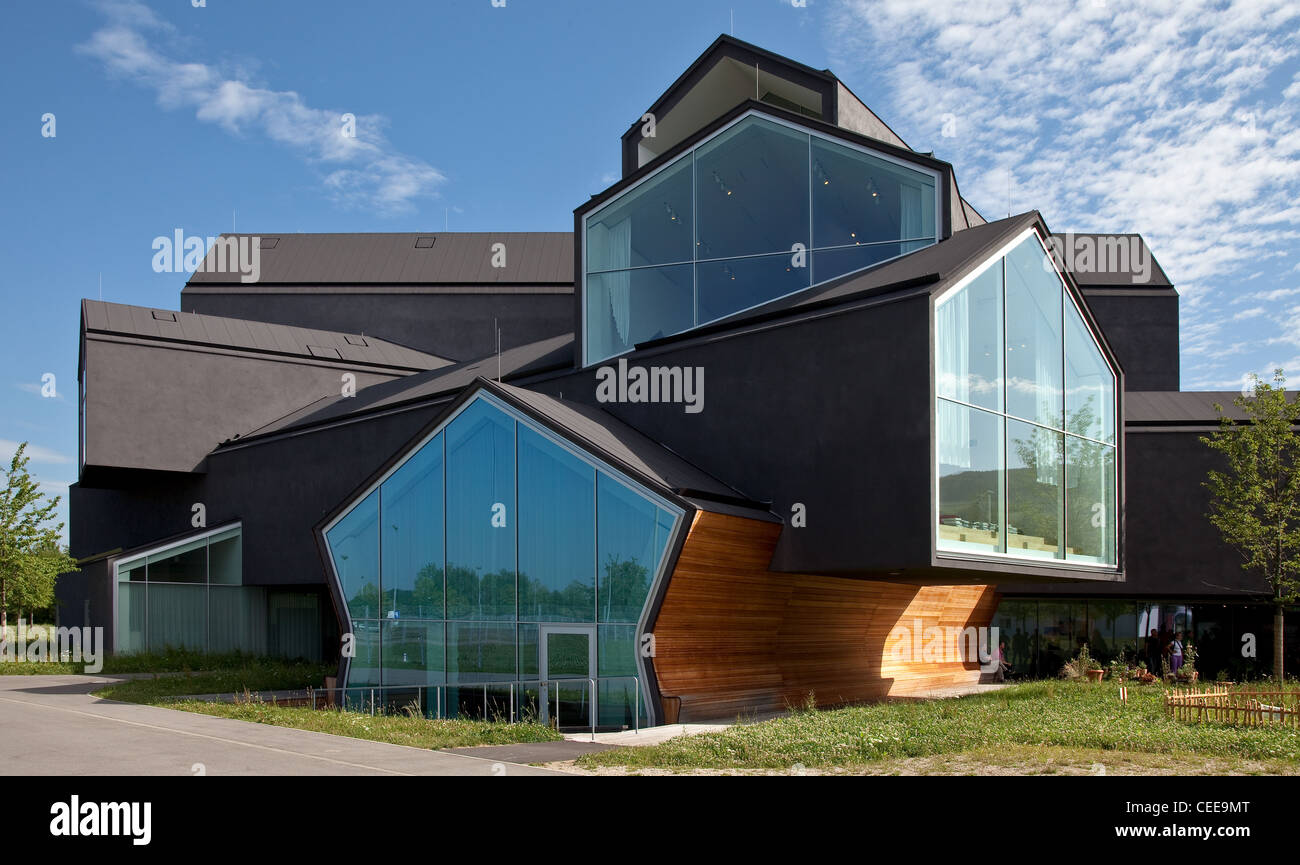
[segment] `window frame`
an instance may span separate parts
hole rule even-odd
[[[753,116],[809,136],[809,242],[815,245],[815,237],[811,235],[813,221],[813,202],[811,141],[817,138],[930,177],[934,180],[934,211],[933,242],[926,247],[935,245],[943,236],[944,172],[822,131],[750,108],[705,136],[696,140],[649,173],[578,217],[579,247],[574,261],[578,268],[575,278],[579,291],[578,318],[580,349],[580,368],[584,369],[628,354],[636,348],[597,359],[591,357],[587,324],[588,272],[587,262],[589,221],[605,210],[623,201],[636,190],[687,159],[691,159],[692,231],[697,235],[695,152]],[[817,282],[811,282],[807,285],[708,321],[702,321],[672,335],[687,333],[724,319],[847,276],[858,271],[851,271]],[[699,260],[692,247],[692,258],[684,261],[645,266],[626,270],[691,265],[696,307],[698,312],[698,276],[694,270],[700,262],[778,255],[782,252]],[[858,269],[864,270],[912,253],[903,254]],[[850,249],[871,244],[827,247],[828,250]],[[819,248],[812,244],[807,251],[811,268],[811,255]],[[901,239],[882,243],[920,242]]]
[[[1071,281],[1047,246],[1036,226],[1031,225],[1013,236],[952,285],[932,297],[930,319],[931,359],[930,392],[932,492],[930,523],[931,548],[934,561],[966,561],[986,563],[1011,563],[1038,568],[1114,573],[1122,571],[1123,554],[1123,467],[1122,374],[1091,319],[1071,290]],[[1005,257],[1031,236],[1035,238],[1043,255],[1050,262],[1062,290],[1061,379],[1062,426],[1058,429],[1009,413],[1004,396],[1001,411],[939,396],[937,384],[938,319],[935,313],[941,304],[993,267],[1001,265]],[[1009,506],[1006,474],[1008,440],[1007,423],[1015,421],[1061,434],[1066,450],[1069,437],[1114,448],[1115,562],[1091,562],[1081,558],[1053,558],[1019,555],[1009,550],[1006,511]],[[940,547],[938,535],[938,522],[941,511],[938,412],[939,400],[998,417],[1003,424],[1001,470],[1003,491],[1002,540],[1005,550],[996,552],[966,552]],[[1112,376],[1112,416],[1115,420],[1115,442],[1070,433],[1066,428],[1069,418],[1065,416],[1066,334],[1064,312],[1066,302],[1072,304]],[[1002,330],[1001,351],[1006,353],[1006,274],[1003,278]],[[1060,514],[1061,546],[1067,548],[1068,505],[1063,505]],[[1063,451],[1061,473],[1063,495],[1068,495],[1068,465]],[[1005,393],[1007,375],[1004,361],[1002,387]]]

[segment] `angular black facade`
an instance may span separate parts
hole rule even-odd
[[[1116,441],[1095,442],[1114,462],[1102,515],[1114,537],[1113,557],[1083,563],[1070,539],[1066,504],[1058,504],[1056,530],[1015,525],[1009,500],[1025,488],[1066,501],[1065,457],[1031,449],[1014,470],[1005,430],[1017,423],[1006,403],[1006,324],[996,333],[1000,394],[991,410],[1001,424],[985,519],[945,514],[940,507],[937,308],[1020,242],[1046,254],[1055,238],[1036,211],[986,224],[960,196],[951,164],[911,150],[833,77],[723,36],[655,106],[675,141],[639,151],[637,124],[623,136],[624,179],[575,210],[575,233],[278,236],[262,243],[265,279],[254,287],[210,273],[196,275],[181,293],[181,313],[87,303],[82,322],[82,473],[70,491],[72,553],[87,565],[58,589],[63,619],[106,626],[118,651],[160,648],[167,616],[205,616],[200,648],[218,645],[220,608],[187,606],[183,557],[206,549],[205,581],[219,593],[215,528],[238,526],[241,639],[260,651],[338,658],[341,634],[355,636],[348,603],[371,603],[377,668],[442,651],[438,687],[471,681],[453,661],[453,633],[479,633],[478,653],[505,645],[494,635],[510,629],[518,680],[536,672],[522,658],[528,640],[588,627],[587,622],[499,622],[484,613],[428,618],[418,640],[381,635],[403,631],[402,603],[384,597],[385,533],[344,564],[325,534],[432,436],[444,435],[469,398],[486,393],[516,437],[510,447],[467,438],[467,449],[492,447],[494,472],[508,461],[513,483],[490,489],[495,545],[508,537],[522,471],[519,438],[539,433],[678,521],[657,543],[663,560],[637,561],[649,612],[696,513],[733,514],[783,525],[768,567],[771,572],[928,586],[997,585],[1004,598],[1000,621],[1034,614],[1021,667],[1051,674],[1057,650],[1039,625],[1063,610],[1068,632],[1051,625],[1056,642],[1104,632],[1119,651],[1118,620],[1094,629],[1103,609],[1145,606],[1249,605],[1268,598],[1208,525],[1202,480],[1214,461],[1198,439],[1215,422],[1204,395],[1178,393],[1178,294],[1137,236],[1087,235],[1091,242],[1123,243],[1147,269],[1047,266],[1058,311],[1074,309],[1112,383]],[[814,155],[819,147],[878,172],[845,212],[891,231],[875,261],[817,280],[816,268],[796,291],[769,290],[742,268],[768,261],[780,280],[809,255],[864,256],[857,242],[817,247],[828,221],[807,205],[808,236],[774,233],[773,247],[659,261],[644,212],[675,225],[709,195],[741,204],[755,182],[697,170],[711,149],[742,138],[747,125],[806,148],[804,183],[831,187],[833,174]],[[690,324],[654,330],[616,356],[585,362],[594,286],[602,284],[609,327],[627,337],[629,309],[659,305],[633,289],[650,272],[695,297]],[[618,262],[592,266],[589,216],[631,197],[688,159],[690,208],[664,200],[601,231]],[[608,378],[634,368],[698,380],[699,411],[682,399],[608,399]],[[444,547],[436,566],[404,575],[403,592],[446,606],[456,564]],[[698,311],[700,289],[720,274],[755,284],[748,300],[705,320]],[[768,97],[733,99],[723,72],[739,59],[759,61]],[[648,620],[604,620],[598,609],[591,621],[593,645],[645,636]],[[1239,606],[1239,617],[1201,615],[1224,647],[1255,611]],[[943,532],[991,539],[988,554],[944,547]],[[695,247],[724,244],[725,230],[691,223]],[[618,675],[657,695],[653,681],[621,669]],[[457,483],[450,449],[440,483]],[[1189,613],[1159,614],[1165,618],[1195,628]],[[1085,438],[1063,428],[1058,449]],[[420,578],[444,585],[421,595]],[[979,435],[957,443],[973,453]]]

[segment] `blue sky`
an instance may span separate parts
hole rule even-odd
[[[0,39],[0,202],[3,375],[0,381],[0,459],[28,440],[33,472],[56,495],[76,478],[76,372],[79,299],[103,299],[175,309],[185,275],[152,272],[153,238],[174,233],[363,231],[570,230],[573,207],[612,182],[619,169],[618,136],[734,18],[734,35],[813,66],[831,68],[914,147],[954,163],[963,194],[989,219],[1037,207],[1053,230],[1141,232],[1182,294],[1182,372],[1184,389],[1237,389],[1245,375],[1281,366],[1300,377],[1300,9],[1294,0],[1001,1],[903,0],[659,0],[655,4],[590,0],[432,0],[381,2],[209,0],[199,9],[186,0],[21,0],[7,4]],[[345,111],[357,117],[357,137],[341,148],[336,124]],[[41,396],[44,374],[53,372],[59,396]],[[46,113],[55,114],[55,137],[41,135]]]

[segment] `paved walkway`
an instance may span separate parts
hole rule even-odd
[[[503,760],[382,743],[209,716],[151,706],[105,701],[91,696],[89,692],[118,679],[110,676],[59,676],[0,676],[0,775],[230,775],[563,775]]]

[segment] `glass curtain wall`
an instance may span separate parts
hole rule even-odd
[[[266,597],[264,588],[242,585],[242,528],[235,526],[117,562],[117,627],[116,652],[125,654],[173,649],[218,652],[242,651],[258,655],[267,653]],[[306,657],[319,657],[319,623],[317,619],[314,644],[308,637],[302,644],[312,650]]]
[[[998,629],[998,641],[1006,645],[1006,655],[1014,677],[1054,677],[1086,641],[1090,655],[1105,665],[1121,657],[1161,675],[1167,646],[1180,631],[1184,645],[1193,644],[1197,650],[1196,667],[1203,683],[1221,676],[1234,681],[1257,679],[1272,673],[1272,608],[1267,604],[1222,603],[1188,600],[1075,599],[1006,597],[1002,600],[990,624]],[[1300,663],[1300,649],[1287,641],[1287,664]],[[1253,637],[1253,652],[1243,652],[1246,635]],[[1287,617],[1300,616],[1300,608],[1289,607]]]
[[[1034,233],[936,304],[936,420],[939,479],[938,546],[943,550],[1115,566],[1117,560],[1116,378]]]
[[[812,133],[750,115],[686,152],[652,177],[626,191],[585,218],[585,305],[586,363],[596,362],[628,351],[638,343],[692,328],[936,242],[937,174],[908,167]]]
[[[566,720],[589,717],[590,679],[596,679],[595,716],[602,726],[631,725],[639,701],[642,723],[647,720],[644,686],[638,702],[637,626],[681,511],[627,482],[604,465],[577,452],[497,400],[480,394],[326,530],[326,539],[348,609],[356,647],[347,685],[352,688],[445,685],[427,695],[426,712],[475,717],[543,715],[537,683],[570,676],[560,714]],[[542,666],[542,639],[553,649]],[[594,669],[586,651],[594,646]]]

